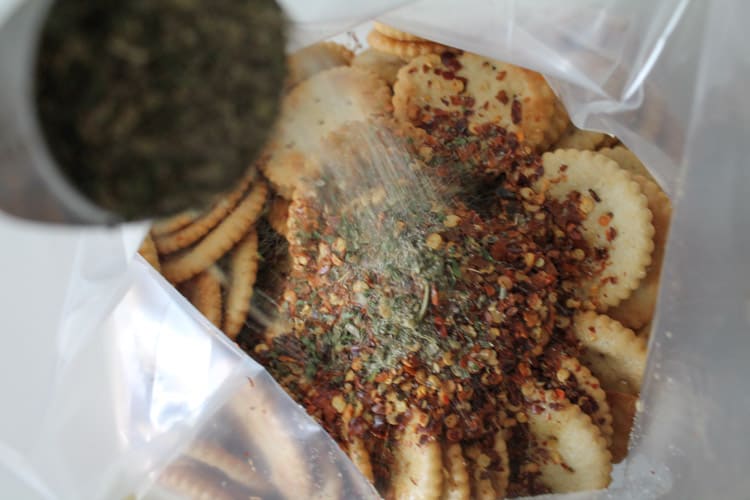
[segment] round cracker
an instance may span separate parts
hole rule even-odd
[[[154,242],[160,254],[169,254],[188,247],[202,238],[222,221],[236,207],[247,191],[249,186],[257,177],[255,167],[251,167],[249,171],[231,192],[221,197],[217,203],[208,211],[192,222],[176,231],[164,234],[155,238]]]
[[[640,175],[653,182],[657,183],[646,167],[635,154],[624,146],[620,145],[612,148],[602,148],[597,152],[617,162],[620,167],[632,173],[633,174]]]
[[[607,399],[611,409],[613,417],[613,427],[614,431],[612,443],[610,448],[613,458],[613,463],[620,463],[627,455],[630,435],[636,411],[637,396],[630,394],[619,392],[607,392]]]
[[[443,473],[443,491],[441,500],[469,500],[471,491],[466,461],[460,444],[443,442],[442,447]]]
[[[593,152],[572,150],[558,150],[553,153],[545,153],[542,158],[544,173],[534,186],[538,190],[545,190],[546,195],[563,200],[573,191],[581,193],[581,209],[585,216],[582,222],[582,234],[593,248],[605,248],[608,252],[608,258],[602,269],[597,271],[591,279],[581,284],[584,291],[602,309],[616,305],[629,296],[645,276],[654,246],[653,239],[654,231],[647,199],[628,171],[622,169],[612,160]]]
[[[583,350],[579,357],[580,361],[587,366],[598,380],[605,391],[623,392],[634,395],[639,393],[647,356],[647,345],[645,339],[637,336],[634,332],[608,316],[588,311],[575,316],[573,324],[573,331],[582,346]]]
[[[181,285],[180,288],[181,293],[213,324],[218,328],[221,328],[222,308],[222,300],[221,285],[223,281],[223,277],[220,270],[216,266],[212,266]]]
[[[539,466],[540,474],[540,481],[554,493],[561,493],[602,489],[609,485],[612,466],[610,453],[607,448],[607,444],[599,429],[581,409],[553,391],[546,391],[537,387],[531,382],[527,382],[522,388],[527,404],[528,425],[531,436],[530,450],[528,458]]]
[[[255,468],[250,466],[246,461],[237,457],[218,445],[208,441],[196,440],[188,449],[184,454],[188,457],[201,463],[219,470],[235,482],[261,494],[270,494],[273,490],[267,479],[260,474]]]
[[[443,58],[434,54],[417,57],[399,70],[393,96],[394,114],[397,119],[419,126],[422,122],[431,120],[434,110],[452,112],[462,117],[467,114],[470,131],[485,123],[493,123],[513,132],[533,146],[544,149],[557,140],[568,125],[567,117],[553,92],[541,74],[516,66],[469,53],[464,53],[453,58]]]
[[[394,446],[394,462],[392,468],[389,488],[394,498],[403,499],[411,499],[438,500],[442,493],[442,485],[443,481],[441,447],[437,441],[431,440],[421,443],[423,435],[419,429],[427,420],[428,416],[415,408]]]
[[[369,482],[374,484],[374,475],[370,455],[366,447],[363,439],[356,437],[352,437],[349,442],[348,450],[348,454],[352,462],[360,472]]]
[[[164,276],[173,283],[179,283],[189,279],[212,265],[242,239],[261,214],[266,198],[268,190],[264,182],[256,182],[245,197],[231,214],[227,217],[212,231],[195,246],[183,252],[164,262],[162,267]]]
[[[584,411],[591,418],[593,423],[599,428],[608,445],[612,445],[613,427],[612,423],[613,419],[611,411],[608,404],[605,391],[601,387],[600,383],[587,367],[583,366],[578,359],[566,356],[561,359],[560,368],[566,370],[570,376],[566,381],[555,380],[562,387],[569,386],[574,383],[576,388],[582,392],[584,396],[589,398],[596,404],[596,408],[591,413]],[[584,409],[582,405],[583,401],[570,399],[571,403],[575,404]]]
[[[494,489],[498,498],[505,498],[509,484],[510,474],[510,468],[509,455],[503,431],[501,430],[496,433],[494,443],[494,451],[499,458],[500,462],[491,472],[491,476]]]
[[[139,254],[155,269],[160,272],[161,271],[161,267],[157,250],[153,240],[151,234],[147,234],[144,239],[138,251]]]
[[[235,498],[232,492],[223,488],[212,477],[197,467],[178,460],[178,463],[172,464],[161,473],[158,480],[160,484],[168,489],[178,493],[184,498],[199,499],[226,500],[232,500]]]
[[[351,63],[352,67],[357,67],[371,72],[377,75],[391,86],[395,83],[399,69],[407,62],[404,59],[398,56],[371,48],[369,48],[355,56]]]
[[[427,54],[441,54],[447,52],[455,52],[455,49],[430,41],[404,41],[395,39],[387,36],[377,31],[373,30],[368,35],[367,40],[370,46],[380,51],[400,57],[408,59]]]
[[[615,307],[606,311],[610,316],[633,330],[641,330],[652,320],[654,313],[658,296],[660,275],[671,216],[672,208],[670,200],[657,184],[640,175],[633,175],[634,180],[641,186],[642,191],[648,200],[648,206],[653,215],[652,223],[654,227],[654,249],[651,263],[644,278],[636,290],[626,299]]]
[[[595,151],[598,147],[604,143],[607,138],[606,134],[589,130],[583,130],[571,125],[570,127],[558,141],[553,149],[569,149],[588,150]]]
[[[316,43],[298,50],[287,57],[287,63],[288,73],[286,85],[288,89],[322,71],[336,67],[343,66],[348,66],[351,62],[354,56],[353,52],[341,44],[329,41],[325,41]]]
[[[362,68],[340,67],[320,72],[297,86],[284,100],[278,128],[271,142],[271,157],[262,167],[265,174],[281,196],[290,200],[296,187],[307,180],[313,179],[319,174],[316,157],[319,153],[322,139],[345,123],[351,121],[361,121],[388,113],[391,108],[389,86],[382,80]]]
[[[274,231],[283,236],[286,237],[287,233],[287,223],[289,215],[289,211],[290,201],[277,195],[271,203],[267,216],[269,224]]]
[[[151,228],[151,233],[153,237],[163,236],[183,228],[196,220],[199,215],[199,212],[192,210],[187,210],[167,218],[158,220],[154,222]]]
[[[253,228],[231,252],[229,267],[229,282],[226,299],[222,329],[227,336],[234,340],[237,336],[245,323],[250,308],[250,304],[257,275],[258,267],[258,238],[256,232]]]
[[[490,472],[486,465],[483,465],[488,461],[479,459],[483,454],[481,448],[476,444],[472,444],[465,447],[465,454],[469,467],[469,474],[471,486],[471,498],[479,500],[494,500],[499,497],[494,487],[493,482],[490,476]]]
[[[397,29],[385,24],[376,21],[374,24],[373,29],[378,32],[388,37],[396,40],[405,41],[425,41],[425,39]]]

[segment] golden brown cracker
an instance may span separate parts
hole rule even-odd
[[[368,71],[350,67],[338,67],[318,73],[300,84],[284,99],[279,124],[270,145],[271,153],[270,159],[262,167],[265,174],[280,195],[290,200],[296,187],[316,177],[319,173],[317,156],[320,152],[321,142],[329,133],[349,121],[361,121],[391,112],[390,90],[385,82]]]
[[[495,491],[488,467],[489,463],[489,456],[476,444],[470,444],[465,447],[465,456],[468,463],[469,475],[471,487],[471,498],[479,500],[494,500],[499,497],[498,493]]]
[[[188,247],[205,236],[224,219],[237,205],[242,199],[251,183],[256,181],[256,167],[252,167],[231,192],[221,197],[215,205],[207,212],[192,222],[173,232],[163,234],[155,238],[155,243],[160,255],[169,254]]]
[[[583,130],[571,125],[569,128],[557,142],[552,149],[568,149],[589,150],[594,151],[606,141],[607,135],[603,133],[589,130]]]
[[[198,211],[191,210],[187,210],[167,218],[158,220],[154,222],[150,230],[153,237],[163,236],[178,230],[194,222],[199,215]]]
[[[390,490],[395,498],[414,498],[438,500],[442,493],[443,474],[442,469],[442,457],[440,444],[433,439],[422,442],[422,434],[419,429],[427,422],[428,416],[420,411],[415,409],[394,446],[394,463],[391,471]]]
[[[352,61],[351,66],[370,71],[385,81],[388,85],[393,86],[396,80],[399,69],[406,64],[406,61],[401,57],[371,48],[369,48],[364,51],[356,55]]]
[[[567,126],[567,116],[561,108],[556,97],[542,75],[536,72],[469,53],[464,53],[455,57],[446,58],[433,54],[417,57],[399,70],[393,96],[394,114],[398,120],[419,126],[423,121],[430,121],[434,110],[456,113],[462,117],[467,115],[470,130],[487,123],[494,123],[518,135],[532,146],[544,149],[557,140]]]
[[[168,489],[178,493],[185,498],[198,499],[227,500],[232,500],[235,498],[233,492],[222,487],[213,477],[197,467],[189,465],[183,462],[178,462],[167,467],[160,475],[158,480],[160,484]]]
[[[460,444],[443,442],[442,447],[443,475],[443,489],[441,500],[468,500],[470,497],[470,485],[467,464]]]
[[[562,201],[573,191],[581,194],[579,209],[584,216],[582,223],[583,236],[592,247],[606,249],[609,257],[603,267],[581,286],[594,303],[602,309],[616,305],[629,296],[646,275],[646,270],[651,262],[654,230],[647,199],[629,173],[604,156],[589,151],[567,150],[558,150],[553,153],[545,153],[542,158],[544,173],[534,188]]]
[[[615,307],[607,311],[609,315],[631,329],[639,330],[649,323],[653,317],[658,295],[661,270],[672,211],[671,202],[664,192],[655,183],[640,175],[633,175],[634,180],[641,186],[642,191],[648,200],[648,206],[653,216],[652,222],[654,227],[654,249],[651,263],[647,270],[647,274],[636,290],[626,299]]]
[[[388,37],[396,40],[405,41],[426,41],[425,39],[397,29],[391,26],[376,21],[374,24],[373,29],[378,32]]]
[[[637,396],[630,394],[619,392],[607,392],[607,399],[613,415],[613,426],[614,430],[613,439],[610,449],[613,457],[613,463],[620,463],[627,455],[630,435],[636,411]]]
[[[509,484],[510,474],[510,464],[508,451],[503,430],[499,430],[495,435],[494,444],[493,448],[499,464],[494,465],[490,474],[492,479],[493,487],[498,498],[505,498]]]
[[[619,166],[635,175],[640,175],[653,182],[657,183],[647,168],[634,153],[624,146],[621,145],[610,148],[602,148],[597,152],[617,162]]]
[[[370,46],[380,51],[407,59],[427,54],[441,54],[447,52],[455,52],[456,50],[438,43],[430,41],[404,41],[395,39],[387,36],[377,31],[373,30],[368,35],[367,40]]]
[[[153,240],[151,234],[147,234],[144,239],[138,251],[139,254],[155,269],[160,272],[161,271],[161,267],[157,250]]]
[[[213,324],[218,328],[221,328],[222,308],[222,282],[223,278],[219,269],[213,266],[180,285],[180,290],[191,303]]]
[[[291,54],[287,59],[287,64],[288,72],[286,86],[290,88],[320,72],[329,69],[340,66],[348,66],[351,62],[354,56],[351,50],[340,44],[329,41],[323,41],[303,48]]]
[[[272,201],[267,215],[268,221],[274,231],[283,236],[286,237],[287,233],[287,224],[289,212],[290,201],[279,196],[276,196]]]
[[[257,275],[258,265],[258,238],[256,232],[253,228],[236,246],[232,251],[230,257],[228,287],[222,329],[229,338],[235,339],[245,323],[250,307],[250,301]]]
[[[207,441],[198,440],[191,445],[184,454],[192,459],[219,470],[232,480],[258,493],[270,493],[273,491],[271,486],[266,479],[255,468],[250,466],[246,460],[243,460],[232,454],[217,444]]]
[[[607,487],[610,481],[611,466],[611,455],[607,448],[607,444],[599,429],[581,409],[554,391],[548,391],[535,387],[531,381],[522,386],[522,394],[526,397],[528,425],[532,438],[530,446],[529,459],[538,466],[540,473],[540,481],[554,493],[595,490]]]
[[[213,264],[226,253],[239,241],[244,237],[260,215],[264,206],[268,190],[264,182],[256,181],[248,193],[235,209],[213,230],[195,246],[164,261],[162,268],[164,276],[173,283],[179,283],[191,278]]]
[[[575,315],[573,326],[573,333],[579,341],[583,350],[579,357],[580,361],[590,369],[600,382],[602,387],[606,391],[623,392],[634,395],[638,395],[646,363],[647,348],[646,339],[636,336],[634,332],[608,316],[590,311]]]

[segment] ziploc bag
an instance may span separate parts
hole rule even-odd
[[[629,454],[608,491],[579,493],[573,498],[703,498],[717,493],[730,498],[743,498],[750,485],[744,471],[749,456],[744,419],[750,409],[750,401],[741,395],[748,376],[747,297],[748,269],[743,260],[750,250],[746,228],[748,172],[745,166],[750,108],[741,89],[750,76],[742,35],[749,8],[741,2],[578,2],[571,6],[555,2],[465,2],[423,1],[384,15],[382,20],[416,34],[535,69],[547,74],[578,126],[614,133],[643,159],[673,198],[675,209],[663,277],[658,318],[653,330],[639,416]],[[81,363],[81,380],[55,376],[80,365],[76,355],[67,361],[57,352],[46,359],[54,369],[48,394],[33,392],[28,397],[58,402],[24,411],[51,412],[36,434],[3,438],[3,465],[9,478],[34,487],[39,498],[114,498],[146,489],[184,451],[221,426],[224,410],[247,389],[250,362],[198,317],[194,311],[140,262],[129,262],[112,275],[132,285],[114,284],[96,273],[88,278],[113,294],[108,300],[80,308],[80,316],[105,317],[103,323],[90,318],[88,328],[106,343],[118,338],[133,344],[134,330],[150,331],[158,338],[164,335],[171,354],[183,342],[168,342],[180,321],[172,320],[153,330],[135,322],[123,322],[127,330],[111,336],[114,318],[128,319],[156,303],[192,319],[187,337],[217,353],[210,363],[163,364],[165,377],[190,382],[167,392],[177,411],[158,411],[162,400],[144,392],[144,420],[129,411],[126,419],[111,418],[144,386],[157,387],[155,383],[130,383],[111,356],[94,356],[96,367]],[[288,1],[290,12],[300,14],[303,44],[344,30],[375,13],[364,6],[331,2],[325,18],[315,17],[310,6]],[[103,429],[56,425],[55,419],[70,423],[94,409],[110,415]],[[116,435],[118,446],[92,460],[90,451],[103,449],[101,436]],[[159,341],[151,338],[131,358],[153,358]],[[98,259],[120,235],[110,235],[107,245],[89,238]],[[323,492],[325,473],[313,472],[316,491]],[[71,338],[54,331],[46,341],[56,345]],[[193,392],[194,372],[202,371],[201,390]],[[88,348],[91,335],[72,352],[83,354]],[[334,463],[352,471],[336,450]],[[205,358],[204,348],[192,351],[191,360]],[[310,464],[318,462],[320,455],[305,452]],[[12,352],[15,339],[7,340],[5,352]],[[301,439],[290,424],[289,439]],[[129,373],[148,374],[146,367]],[[122,353],[111,345],[103,351]],[[296,449],[311,450],[299,442]]]

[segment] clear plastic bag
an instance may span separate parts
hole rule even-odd
[[[744,472],[750,453],[745,436],[745,417],[750,411],[750,399],[741,394],[750,373],[745,357],[750,350],[746,255],[750,254],[747,214],[750,105],[741,90],[750,77],[743,22],[750,17],[750,6],[740,1],[695,2],[672,0],[663,2],[586,0],[581,2],[473,0],[457,4],[448,0],[423,1],[396,8],[401,2],[360,5],[330,0],[323,5],[288,0],[284,2],[297,29],[293,44],[299,46],[346,31],[375,16],[392,25],[444,43],[536,69],[545,74],[566,105],[576,126],[614,133],[643,160],[672,197],[675,208],[641,402],[628,458],[615,472],[615,480],[609,490],[571,495],[575,498],[660,498],[745,497],[750,484]],[[279,463],[261,465],[262,476],[296,472],[309,479],[301,496],[332,498],[337,484],[346,499],[374,494],[330,439],[272,382],[266,373],[223,337],[142,261],[132,258],[143,227],[116,231],[55,236],[74,258],[62,264],[72,271],[57,292],[66,299],[59,309],[60,328],[33,334],[40,346],[31,351],[21,336],[7,337],[1,358],[13,368],[0,386],[11,395],[9,415],[0,429],[0,481],[13,498],[115,498],[147,492],[148,498],[168,497],[157,478],[173,482],[172,470],[193,478],[189,454],[206,439],[227,440],[226,411],[244,398],[280,406],[269,414],[283,421],[278,440],[264,441],[280,453]],[[26,375],[22,365],[10,363],[14,352],[39,352],[34,361],[44,377]],[[41,275],[12,297],[11,304],[33,299],[46,280]],[[4,265],[23,252],[0,251]],[[12,238],[18,229],[6,222],[0,233]],[[41,236],[21,240],[30,247],[45,241]],[[290,487],[301,479],[293,475],[281,483]],[[69,242],[81,240],[77,250]]]

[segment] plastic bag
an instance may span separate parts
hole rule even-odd
[[[675,209],[663,276],[658,316],[651,338],[648,366],[631,451],[608,491],[579,493],[576,498],[708,497],[720,490],[725,497],[744,497],[750,483],[743,473],[750,451],[743,437],[750,401],[741,395],[748,370],[744,357],[750,346],[747,283],[750,276],[743,258],[750,250],[746,228],[748,180],[747,168],[750,107],[740,87],[750,79],[750,63],[741,36],[750,8],[740,1],[695,2],[585,1],[575,3],[471,0],[457,8],[454,2],[435,0],[411,4],[383,15],[382,21],[426,37],[535,69],[547,74],[578,126],[614,133],[643,159],[673,198]],[[3,390],[13,405],[0,431],[0,479],[13,498],[115,498],[148,490],[166,466],[207,436],[221,437],[223,412],[247,391],[247,377],[262,380],[261,387],[275,387],[254,363],[226,341],[154,273],[132,258],[139,228],[123,242],[124,233],[57,235],[62,249],[81,237],[80,258],[63,263],[73,271],[54,297],[65,297],[67,306],[59,308],[60,327],[34,331],[36,345],[30,348],[20,334],[7,339],[0,365],[5,367]],[[288,0],[284,2],[297,29],[297,47],[344,31],[397,5],[353,5],[331,0],[324,5]],[[326,478],[337,476],[336,467],[347,479],[349,497],[371,493],[341,454],[279,389],[277,399],[287,411],[272,415],[296,420],[305,430],[285,426],[297,449],[332,451],[331,472],[312,471],[313,491],[325,496]],[[25,275],[26,287],[3,304],[29,302],[48,280]],[[22,241],[31,249],[54,237],[45,234]],[[42,375],[24,368],[15,358],[32,360]],[[17,227],[0,226],[7,239],[17,236]],[[307,464],[319,464],[319,454],[310,452]],[[164,493],[157,488],[147,495],[158,498]],[[4,265],[18,257],[4,254]],[[27,273],[39,264],[29,259]]]

